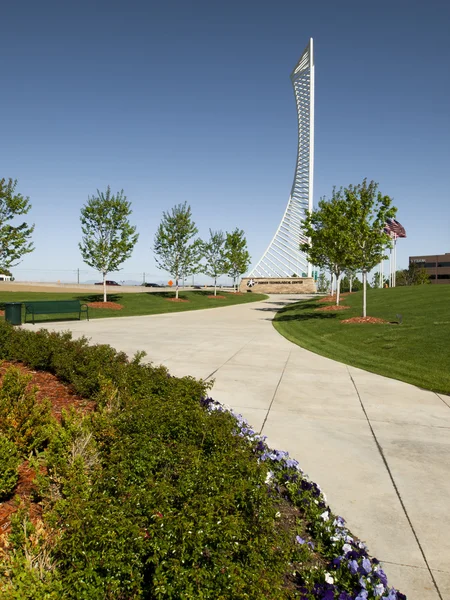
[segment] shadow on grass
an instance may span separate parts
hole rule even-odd
[[[322,306],[321,304],[318,304],[314,301],[303,301],[301,305],[302,306],[299,306],[295,303],[289,303],[286,307],[281,309],[280,313],[295,309],[295,310],[299,309],[304,310],[312,309],[316,309]]]
[[[298,314],[294,314],[280,313],[276,320],[277,322],[284,321],[303,321],[319,319],[334,319],[337,317],[337,313],[319,312],[318,313]]]
[[[149,296],[156,297],[164,299],[174,299],[176,296],[175,290],[171,291],[163,292],[145,292],[145,294]],[[189,301],[189,299],[186,294],[187,293],[181,292],[179,290],[178,298],[181,299]],[[199,292],[203,295],[206,295],[202,292]]]
[[[282,301],[278,302],[268,301],[265,303],[270,304],[277,306],[289,306],[297,302],[295,301],[297,300],[294,300],[290,301]]]
[[[103,302],[103,294],[89,294],[91,295],[76,296],[79,300],[86,303],[97,302]],[[121,295],[107,293],[107,302],[118,302],[124,297]]]

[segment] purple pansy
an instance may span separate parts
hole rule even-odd
[[[356,560],[350,560],[348,564],[348,567],[350,571],[352,574],[356,574],[358,571],[359,566]]]

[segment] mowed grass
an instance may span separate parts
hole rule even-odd
[[[362,291],[344,297],[341,303],[351,308],[338,312],[317,312],[317,308],[324,305],[315,300],[305,301],[288,306],[277,314],[274,321],[275,328],[289,340],[311,351],[344,363],[400,380],[437,392],[450,394],[450,285],[425,285],[421,286],[368,290],[367,301],[367,315],[388,320],[390,324],[342,324],[342,320],[362,314]],[[401,315],[402,324],[396,323],[401,319],[396,315]]]
[[[107,294],[108,301],[120,304],[124,307],[120,310],[114,310],[106,308],[89,308],[89,319],[112,317],[119,317],[149,315],[220,307],[258,301],[267,298],[264,294],[247,293],[243,295],[220,291],[225,298],[209,298],[211,291],[207,290],[197,290],[199,291],[180,292],[179,297],[188,302],[175,302],[168,300],[175,297],[175,292],[121,293]],[[4,309],[4,304],[8,302],[18,302],[46,300],[61,300],[78,299],[83,303],[100,302],[104,299],[102,294],[51,293],[33,292],[1,292],[0,297],[0,309]],[[36,323],[78,318],[76,314],[54,314],[36,316]],[[24,320],[24,309],[22,309],[22,320]]]

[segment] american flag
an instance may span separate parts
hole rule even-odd
[[[387,218],[385,223],[384,232],[392,237],[397,238],[406,238],[406,233],[404,227],[395,219]]]

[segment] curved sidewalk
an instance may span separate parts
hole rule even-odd
[[[407,594],[409,600],[450,600],[450,398],[333,361],[300,348],[277,333],[271,322],[276,310],[299,297],[276,295],[263,302],[207,310],[148,316],[44,324],[49,330],[72,330],[74,336],[86,335],[96,343],[107,343],[132,355],[138,350],[146,350],[148,361],[165,364],[173,375],[186,375],[215,380],[211,396],[242,413],[257,430],[262,430],[271,446],[288,451],[324,490],[333,511],[343,516],[354,533],[367,542],[370,552],[383,562],[391,584]],[[26,325],[27,329],[37,330],[39,326]]]

